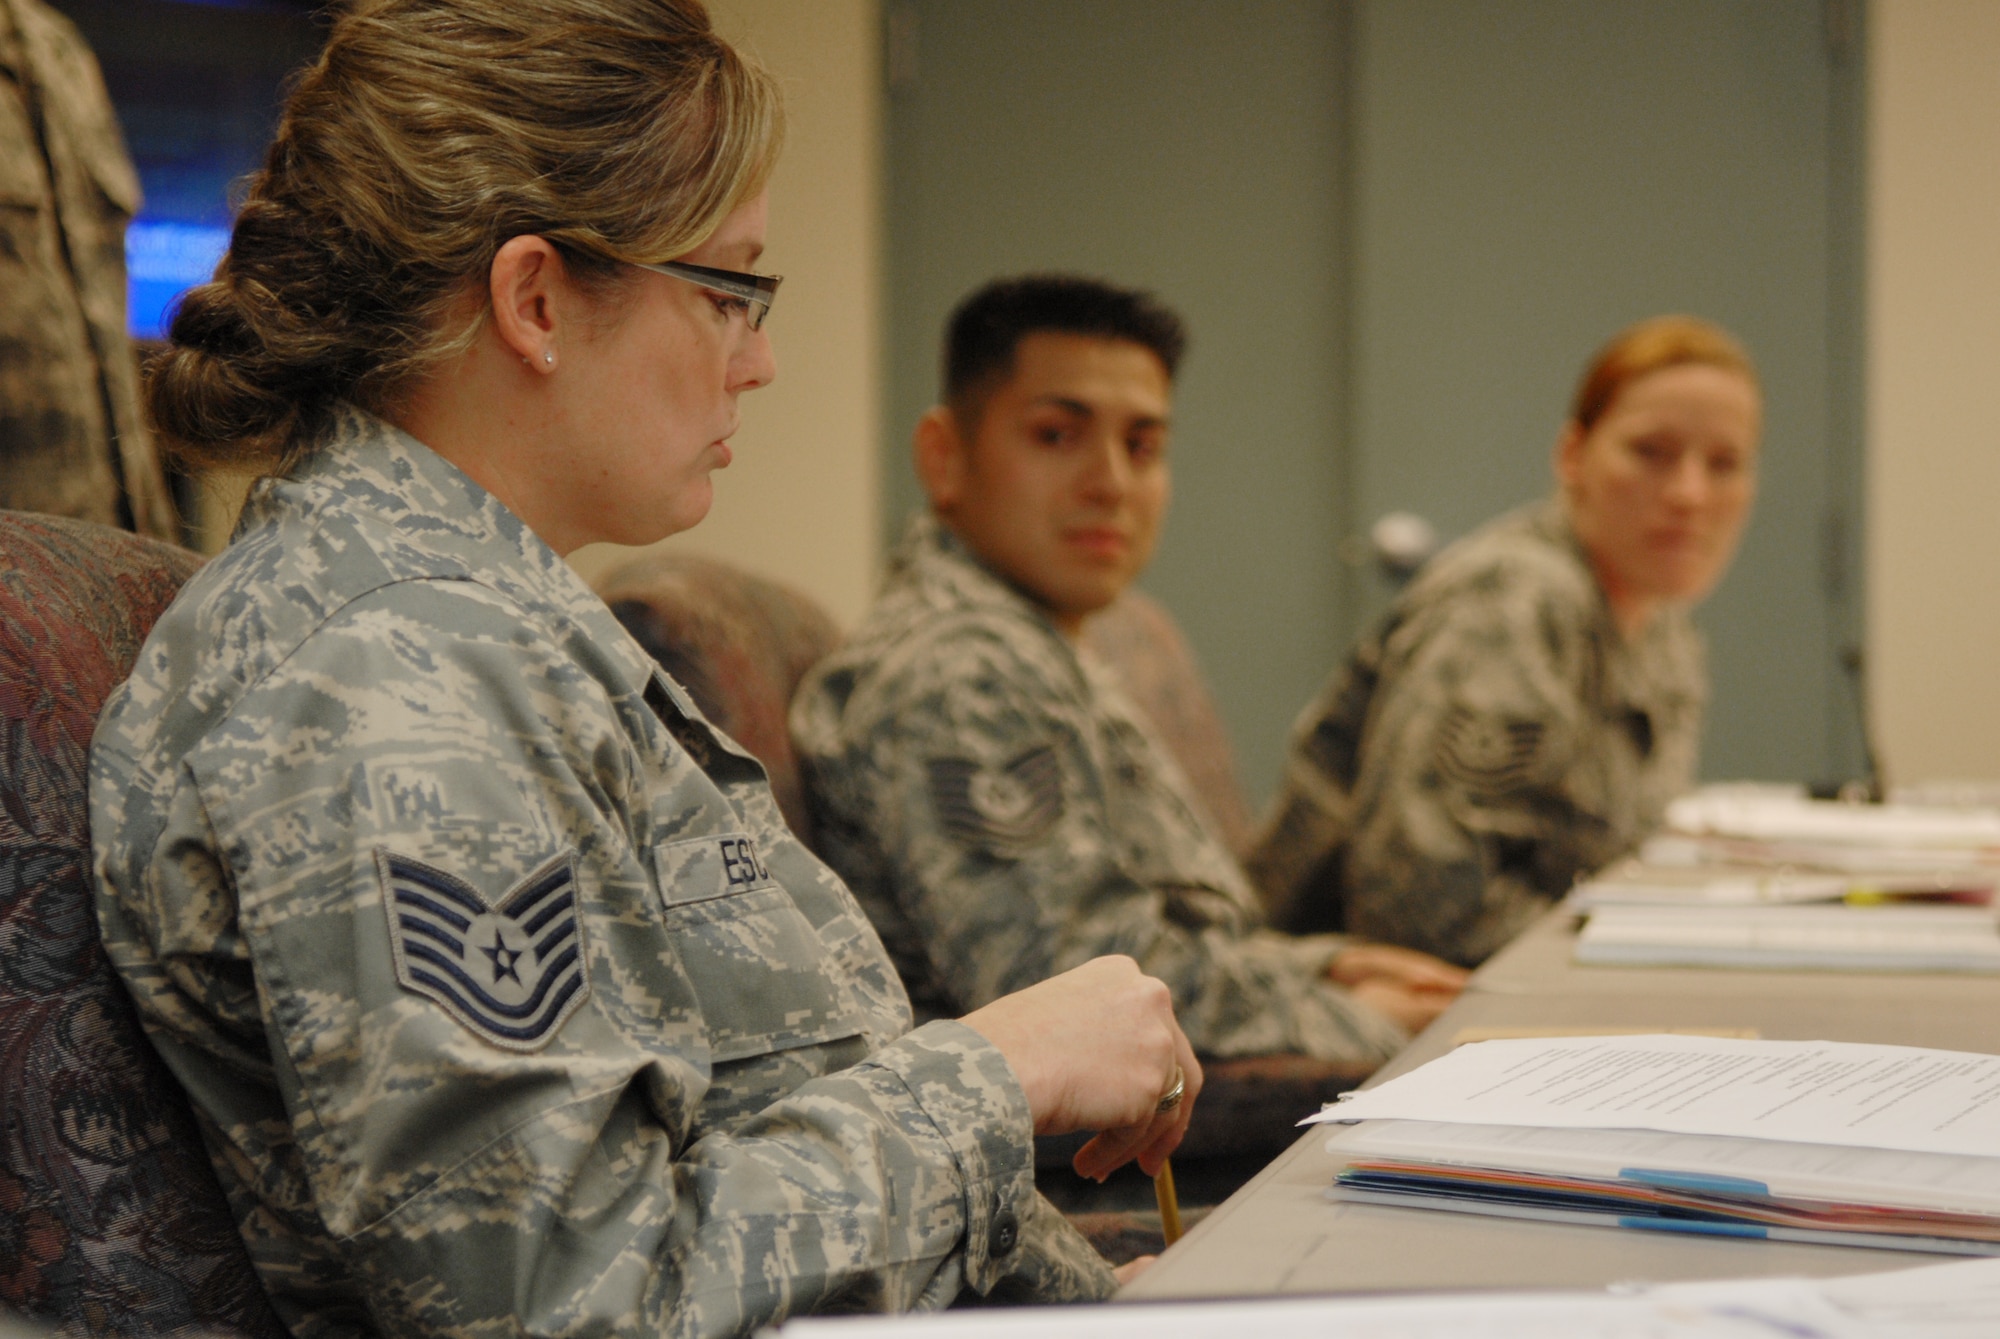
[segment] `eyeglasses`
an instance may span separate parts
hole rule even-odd
[[[783,276],[742,272],[678,262],[651,264],[634,262],[640,268],[674,277],[706,289],[738,300],[745,304],[747,322],[751,330],[761,329]]]

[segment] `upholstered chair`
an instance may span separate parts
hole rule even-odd
[[[1238,781],[1233,750],[1215,702],[1184,635],[1164,605],[1134,587],[1108,607],[1086,621],[1082,640],[1086,649],[1115,670],[1129,697],[1146,715],[1183,770],[1217,832],[1231,852],[1242,856],[1251,837],[1252,820]]]
[[[105,697],[128,673],[148,630],[200,559],[190,553],[99,525],[0,511],[0,1304],[71,1334],[141,1336],[194,1331],[276,1338],[284,1333],[262,1291],[206,1154],[187,1100],[141,1031],[135,1010],[102,953],[92,901],[85,776],[90,735]]]
[[[685,554],[656,552],[642,555],[604,573],[594,584],[617,618],[690,695],[706,716],[763,762],[787,823],[810,846],[813,836],[800,773],[786,724],[790,698],[807,669],[838,646],[840,632],[831,618],[809,596],[720,561]]]

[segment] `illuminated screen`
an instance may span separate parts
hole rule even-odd
[[[228,245],[230,233],[227,227],[146,218],[142,215],[129,226],[126,239],[128,279],[128,320],[130,332],[135,338],[164,338],[171,305],[187,288],[208,281]]]
[[[145,202],[127,232],[128,326],[134,338],[162,338],[175,300],[190,287],[208,280],[227,246],[235,187],[259,165],[275,125],[285,77],[316,54],[325,29],[310,0],[50,0],[74,22],[96,55],[144,191]]]

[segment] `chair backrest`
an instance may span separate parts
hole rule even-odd
[[[85,780],[88,746],[98,712],[111,690],[126,676],[152,623],[201,560],[183,550],[88,523],[0,510],[0,1304],[75,1333],[145,1335],[192,1329],[276,1337],[285,1334],[259,1285],[184,1094],[143,1034],[136,1012],[102,952],[92,900]]]
[[[720,561],[679,553],[649,553],[604,573],[594,585],[635,639],[684,687],[707,716],[766,765],[777,801],[794,831],[810,846],[814,836],[786,720],[790,699],[805,671],[839,645],[839,630],[829,615],[804,594]]]
[[[1232,747],[1213,698],[1191,650],[1170,613],[1157,601],[1134,587],[1084,624],[1084,646],[1116,672],[1130,697],[1152,723],[1182,769],[1227,847],[1240,857],[1246,850],[1251,836],[1251,817],[1238,782]]]

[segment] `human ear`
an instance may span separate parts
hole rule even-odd
[[[914,432],[913,451],[916,470],[935,512],[946,513],[957,504],[963,495],[968,464],[967,447],[954,415],[947,405],[931,407],[920,419]]]
[[[530,369],[544,374],[553,370],[556,358],[557,313],[555,288],[562,275],[561,257],[550,243],[537,235],[514,236],[500,247],[489,270],[489,292],[494,330],[504,346],[520,357]]]
[[[1566,491],[1574,488],[1581,469],[1581,463],[1587,440],[1587,432],[1575,419],[1566,421],[1559,435],[1552,454],[1553,471],[1559,483]]]

